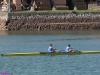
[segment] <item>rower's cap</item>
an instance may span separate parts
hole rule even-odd
[[[52,46],[52,44],[49,45]]]
[[[68,44],[68,47],[70,47],[70,44]]]

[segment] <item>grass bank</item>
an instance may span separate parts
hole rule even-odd
[[[22,11],[14,12],[16,13],[41,13],[45,12],[56,13],[61,12],[59,13],[68,12],[68,13],[75,12],[84,12],[82,13],[87,12],[100,12],[100,10],[45,10],[33,11],[26,10]]]

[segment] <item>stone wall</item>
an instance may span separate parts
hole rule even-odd
[[[66,30],[79,29],[77,30],[82,29],[100,29],[100,13],[78,13],[74,12],[70,13],[54,13],[46,12],[44,13],[30,13],[26,14],[12,13],[8,14],[8,18],[3,15],[3,17],[1,15],[0,22],[1,22],[0,26],[0,30],[13,30],[11,31],[16,30],[37,30],[35,31],[44,30]],[[7,19],[3,21],[5,22],[1,21],[1,19],[3,19],[4,18],[5,19]]]

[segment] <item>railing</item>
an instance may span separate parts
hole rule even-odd
[[[98,2],[94,2],[96,3],[92,3],[88,4],[88,10],[100,10],[100,6]]]

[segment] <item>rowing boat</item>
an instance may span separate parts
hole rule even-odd
[[[52,51],[52,53],[46,52],[31,52],[17,53],[11,53],[5,54],[1,54],[1,56],[39,56],[52,55],[72,55],[85,54],[100,54],[100,51],[80,51],[82,52],[79,51],[77,52],[57,52],[53,53]]]

